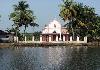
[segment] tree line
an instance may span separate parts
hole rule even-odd
[[[66,22],[65,27],[66,25],[69,29],[70,34],[73,36],[73,39],[75,35],[85,37],[83,36],[87,36],[91,38],[92,39],[98,39],[100,35],[100,16],[99,15],[95,13],[95,8],[87,6],[88,5],[83,5],[83,3],[78,3],[73,0],[62,0],[63,2],[60,6],[60,12],[59,16],[61,17],[64,22]]]

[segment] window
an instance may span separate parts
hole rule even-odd
[[[55,29],[56,27],[56,25],[54,24]]]
[[[56,31],[53,31],[53,33],[56,33]]]

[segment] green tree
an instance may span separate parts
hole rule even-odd
[[[68,22],[67,25],[69,28],[70,32],[74,33],[73,34],[73,37],[75,32],[76,35],[83,36],[90,35],[91,36],[95,36],[97,32],[98,31],[99,31],[100,22],[99,18],[100,19],[98,15],[96,14],[95,13],[95,9],[91,7],[84,5],[81,3],[77,3],[73,1],[75,0],[63,0],[63,4],[61,4],[60,13],[59,15],[64,21],[69,20],[69,24]]]
[[[15,31],[17,30],[16,29],[12,27],[13,28],[8,28],[5,30],[9,33],[13,33],[14,37],[15,36],[15,32],[19,38],[20,42],[22,40],[23,42],[24,38],[24,37],[22,33],[20,33],[20,30]]]
[[[37,32],[39,31],[35,32],[33,33],[35,34],[33,34],[35,38],[34,39],[35,41],[39,41],[40,37],[40,36],[42,32],[41,31]]]
[[[24,26],[25,27],[24,31],[24,35],[26,33],[26,31],[25,33],[26,29],[29,25],[33,27],[38,26],[39,26],[39,25],[35,23],[36,17],[36,15],[35,17],[32,11],[32,10],[29,9],[29,4],[26,3],[26,1],[19,1],[17,5],[14,5],[14,13],[13,11],[10,15],[10,19],[14,22],[13,27],[14,25],[17,33],[17,29],[18,31],[20,26],[21,27]]]
[[[59,15],[64,21],[69,20],[69,23],[67,24],[71,30],[72,34],[73,32],[73,38],[74,36],[74,25],[75,27],[74,21],[76,16],[76,12],[74,8],[73,7],[75,4],[76,3],[72,1],[74,0],[63,0],[63,3],[65,3],[61,5],[60,14]]]

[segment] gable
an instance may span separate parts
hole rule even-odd
[[[51,33],[55,33],[53,32],[60,33],[61,31],[61,25],[58,21],[54,20],[47,25],[49,26],[46,26],[42,32],[43,33],[49,33],[47,34]]]

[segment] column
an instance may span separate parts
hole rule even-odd
[[[40,42],[42,42],[42,35],[40,35]]]
[[[56,35],[56,41],[58,41],[58,35]]]
[[[15,41],[16,43],[17,39],[14,35],[14,43]]]
[[[51,35],[49,35],[49,42],[51,42]]]
[[[62,40],[61,37],[61,33],[60,31],[60,36],[59,40],[61,41]]]
[[[70,41],[72,41],[72,36],[70,36]]]
[[[79,37],[77,35],[77,41],[79,44]]]
[[[63,35],[63,41],[65,41],[65,35]]]
[[[69,41],[69,33],[67,32],[66,38],[67,36],[67,41]]]
[[[34,42],[34,35],[32,38],[32,42]]]
[[[87,43],[87,36],[84,37],[84,42]]]
[[[25,43],[26,41],[26,35],[25,37]]]
[[[17,38],[17,43],[18,41],[18,36]]]
[[[14,42],[18,42],[18,37],[14,36]]]

